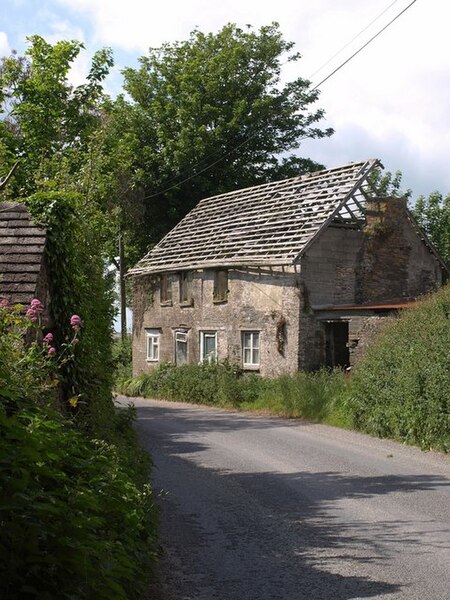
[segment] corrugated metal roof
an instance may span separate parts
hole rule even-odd
[[[345,166],[304,175],[281,181],[248,188],[204,199],[133,268],[129,271],[130,275],[221,266],[293,265],[311,240],[340,210],[362,185],[370,172],[379,162],[373,159],[368,161],[352,163]]]
[[[12,303],[29,304],[35,293],[38,280],[41,269],[46,238],[46,231],[34,224],[24,204],[9,202],[0,202],[0,298],[5,298]]]

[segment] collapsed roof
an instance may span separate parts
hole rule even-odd
[[[179,222],[128,274],[134,275],[213,267],[295,265],[312,240],[322,228],[331,222],[345,226],[356,226],[363,221],[363,206],[367,191],[363,188],[371,171],[381,163],[375,159],[353,163],[341,167],[310,173],[285,180],[239,190],[204,199]]]

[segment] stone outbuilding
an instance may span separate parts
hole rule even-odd
[[[382,320],[414,302],[416,298],[439,287],[448,273],[445,265],[412,216],[403,198],[382,198],[371,187],[369,175],[380,163],[376,160],[368,160],[204,199],[129,272],[133,282],[133,369],[135,375],[168,361],[183,364],[214,360],[227,361],[265,376],[315,369],[323,365],[348,367],[354,364]]]
[[[5,299],[11,304],[21,304],[27,308],[33,298],[39,298],[47,307],[49,303],[49,286],[45,255],[46,231],[34,223],[24,204],[13,202],[0,202],[0,300]]]

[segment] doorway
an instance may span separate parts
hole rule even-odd
[[[334,368],[348,368],[350,365],[350,357],[348,345],[349,335],[349,321],[330,321],[325,323],[325,336],[326,340],[325,351],[325,363],[327,367]]]

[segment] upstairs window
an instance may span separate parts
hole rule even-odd
[[[160,304],[172,305],[172,280],[170,275],[166,274],[160,274]]]
[[[192,290],[192,276],[191,272],[185,271],[179,272],[180,304],[189,306],[193,304]]]
[[[244,368],[255,369],[259,368],[260,364],[260,332],[256,331],[246,331],[242,333],[242,362]]]
[[[214,272],[214,281],[213,298],[213,302],[218,303],[227,301],[228,293],[228,270],[218,270]]]
[[[200,333],[200,358],[201,362],[206,362],[211,363],[217,361],[217,332],[213,331],[205,331]]]
[[[154,362],[159,361],[160,337],[160,330],[154,329],[147,329],[146,332],[146,355],[147,361]]]

